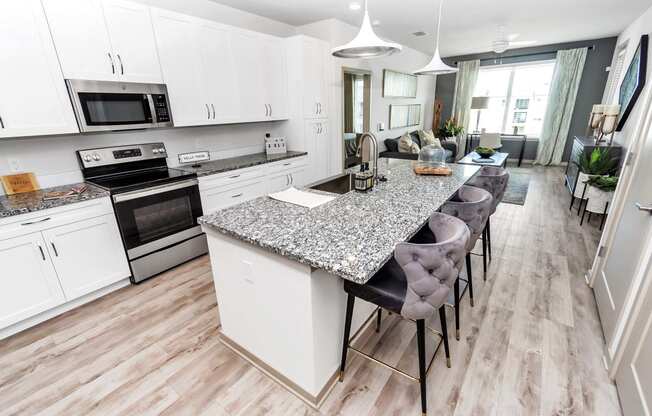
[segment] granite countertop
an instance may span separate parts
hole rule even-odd
[[[254,166],[307,155],[307,152],[288,151],[287,153],[268,155],[265,153],[258,153],[224,159],[220,159],[202,163],[197,168],[190,165],[174,167],[186,172],[195,173],[199,176],[205,176],[230,171]]]
[[[88,184],[86,191],[81,194],[54,200],[43,201],[43,195],[48,192],[67,192],[76,186],[85,185],[82,183],[71,184],[48,188],[40,190],[8,196],[4,195],[0,197],[0,218],[4,218],[57,207],[98,198],[109,196],[109,192],[98,187]]]
[[[471,165],[449,165],[454,173],[449,177],[418,176],[413,173],[411,161],[399,161],[390,165],[386,175],[388,182],[380,182],[370,193],[349,192],[312,210],[299,206],[275,200],[265,196],[202,217],[198,221],[206,227],[255,245],[312,267],[323,269],[340,277],[362,284],[367,282],[391,257],[396,244],[410,239],[428,220],[430,216],[471,177],[478,171],[479,167]]]

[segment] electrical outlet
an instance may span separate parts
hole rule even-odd
[[[11,172],[19,172],[22,170],[21,167],[20,160],[16,158],[9,158],[8,160],[9,168]]]

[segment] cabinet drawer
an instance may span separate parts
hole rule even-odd
[[[261,181],[254,181],[227,188],[222,187],[218,187],[201,191],[202,206],[205,215],[224,208],[261,196],[265,193],[265,182]]]
[[[263,166],[257,166],[255,167],[235,170],[218,174],[201,177],[199,179],[199,185],[200,191],[217,187],[222,187],[229,186],[265,176],[266,172]]]
[[[300,168],[306,165],[308,162],[307,156],[300,156],[302,157],[292,158],[269,164],[267,168],[270,173],[282,172],[288,170],[292,170]]]

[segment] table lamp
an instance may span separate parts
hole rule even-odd
[[[475,131],[479,133],[479,124],[480,120],[481,110],[489,108],[489,97],[483,96],[472,97],[471,108],[473,110],[478,110],[477,116],[476,127]]]

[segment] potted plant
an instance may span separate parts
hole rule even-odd
[[[614,192],[617,186],[619,177],[615,176],[592,176],[586,183],[588,187],[586,194],[587,203],[585,209],[587,211],[594,213],[602,213],[607,211],[608,206],[611,202],[613,198]]]
[[[608,148],[595,148],[590,154],[582,154],[578,162],[579,170],[577,185],[575,188],[574,197],[582,199],[586,199],[585,191],[587,182],[593,177],[598,176],[603,176],[612,174],[617,165],[616,160],[611,157]]]
[[[457,124],[456,120],[453,118],[449,118],[439,129],[437,132],[437,137],[441,138],[445,138],[447,140],[452,140],[462,134],[464,130],[463,126]]]

